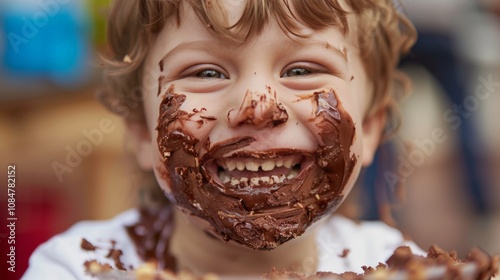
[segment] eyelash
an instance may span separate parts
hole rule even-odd
[[[227,79],[226,75],[222,73],[219,71],[212,69],[205,69],[195,73],[194,76],[199,77],[197,78],[212,79]],[[202,76],[205,71],[205,73],[206,77]],[[212,76],[209,76],[210,75]]]
[[[300,76],[307,76],[317,74],[327,73],[328,71],[325,69],[320,69],[324,67],[319,66],[315,67],[309,67],[301,65],[297,65],[295,66],[289,67],[285,68],[285,69],[280,76],[282,78],[288,78]],[[294,75],[290,75],[289,71],[298,70],[296,69],[300,69],[300,71],[305,71],[306,73]]]
[[[304,67],[292,67],[294,68],[290,68],[284,72],[281,76],[283,78],[299,76],[307,76],[314,73],[314,70]],[[294,73],[295,74],[293,75],[289,75],[292,74],[293,72],[290,71],[298,70],[300,69],[300,71],[305,71],[305,74],[304,72],[300,73]]]
[[[197,65],[189,67],[182,71],[179,76],[181,78],[188,78],[190,77],[200,79],[229,79],[229,76],[226,71],[220,67],[216,65],[203,64],[201,65]]]

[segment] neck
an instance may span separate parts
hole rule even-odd
[[[249,276],[253,275],[260,276],[265,273],[271,272],[273,268],[280,270],[285,269],[306,274],[315,274],[317,265],[317,247],[316,243],[315,232],[310,230],[298,238],[288,242],[271,251],[264,251],[254,250],[233,242],[225,242],[214,238],[208,235],[202,230],[190,221],[186,214],[182,213],[176,209],[175,216],[175,227],[171,242],[171,252],[176,258],[179,270],[188,270],[196,274],[216,273],[221,276],[241,275],[245,275]]]

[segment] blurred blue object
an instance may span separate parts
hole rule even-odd
[[[90,37],[88,25],[89,21],[82,2],[78,0],[5,0],[0,3],[0,34],[3,38],[0,41],[3,45],[0,49],[1,68],[3,79],[14,80],[20,80],[24,83],[42,80],[47,80],[62,86],[71,86],[78,85],[86,81],[89,75]]]

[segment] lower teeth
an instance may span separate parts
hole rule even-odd
[[[239,179],[237,178],[231,177],[225,172],[220,172],[219,178],[220,178],[223,184],[229,183],[234,186],[241,184],[253,186],[252,185],[266,184],[281,183],[286,179],[290,180],[298,176],[299,171],[293,168],[287,175],[283,175],[279,176],[275,175],[271,176],[255,177],[250,178],[243,177]]]

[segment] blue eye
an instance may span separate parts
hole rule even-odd
[[[288,70],[284,73],[283,73],[282,77],[286,77],[301,76],[307,75],[312,73],[309,69],[300,67],[295,67]]]
[[[211,79],[227,79],[227,77],[225,75],[218,71],[211,69],[206,69],[196,73],[195,76],[200,78]]]

